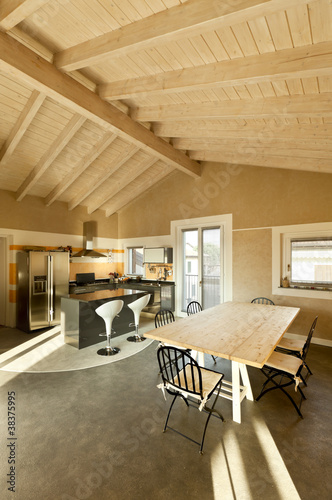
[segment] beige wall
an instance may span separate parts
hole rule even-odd
[[[299,334],[308,330],[314,314],[320,314],[315,337],[332,340],[332,309],[329,300],[306,299],[297,297],[271,296],[272,284],[272,257],[271,228],[275,226],[332,221],[332,176],[328,174],[243,166],[231,166],[206,163],[203,167],[202,177],[196,181],[181,172],[175,172],[124,209],[117,215],[106,218],[101,210],[89,217],[84,207],[79,207],[68,213],[66,203],[56,202],[48,208],[39,198],[28,196],[20,203],[16,202],[13,192],[0,191],[0,227],[67,234],[82,234],[83,220],[98,220],[98,236],[113,238],[141,238],[144,245],[144,237],[170,234],[170,222],[174,220],[233,213],[233,299],[247,301],[258,295],[270,296],[277,304],[300,306],[302,311],[291,329]]]
[[[170,220],[190,218],[229,213],[233,213],[233,229],[251,228],[332,221],[332,178],[330,174],[244,166],[227,166],[220,164],[206,163],[203,167],[202,178],[195,180],[181,172],[175,172],[119,213],[119,238],[170,234]]]
[[[55,202],[47,208],[42,199],[37,197],[27,196],[20,202],[15,201],[15,193],[7,191],[0,190],[0,227],[4,228],[63,234],[83,235],[83,222],[91,220],[97,220],[97,236],[107,238],[118,238],[118,218],[117,213],[106,219],[104,212],[99,210],[91,215],[88,214],[85,207],[78,207],[71,211],[67,211],[67,203],[59,202]]]
[[[120,212],[119,217],[119,238],[155,236],[170,233],[170,222],[173,220],[233,213],[233,300],[248,301],[257,296],[268,296],[277,304],[301,307],[301,312],[291,328],[293,333],[306,334],[315,315],[319,315],[315,337],[332,341],[332,310],[330,300],[307,299],[296,297],[272,296],[272,226],[314,223],[332,221],[332,175],[300,171],[242,166],[230,166],[206,163],[203,167],[202,177],[196,181],[181,173],[174,172],[161,183]]]

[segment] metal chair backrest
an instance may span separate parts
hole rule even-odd
[[[275,305],[273,301],[267,298],[263,297],[257,297],[250,302],[253,303],[269,305]]]
[[[318,318],[318,316],[316,316],[311,327],[309,331],[308,336],[304,345],[302,355],[302,359],[305,360],[307,353],[309,349],[312,337],[315,330],[316,325]]]
[[[187,314],[188,316],[194,314],[195,314],[202,311],[202,307],[200,303],[197,301],[192,301],[188,304],[187,309]]]
[[[162,346],[158,348],[157,354],[160,371],[164,384],[171,384],[171,388],[165,388],[169,392],[173,389],[181,391],[186,391],[187,393],[199,395],[203,399],[202,377],[200,368],[198,364],[186,351],[170,346]]]
[[[157,328],[173,322],[175,321],[174,315],[172,311],[168,310],[159,310],[155,317],[155,327]]]

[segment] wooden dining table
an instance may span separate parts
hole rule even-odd
[[[253,396],[246,365],[262,368],[280,340],[299,313],[300,308],[237,302],[232,301],[223,303],[148,332],[144,333],[144,337],[154,339],[166,344],[170,344],[198,352],[198,363],[204,367],[204,353],[230,360],[232,377],[231,381],[223,381],[221,396],[232,401],[233,418],[235,422],[241,423],[241,402],[246,398],[253,401]]]

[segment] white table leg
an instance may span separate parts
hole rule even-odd
[[[236,423],[241,423],[241,409],[240,404],[241,406],[240,397],[240,370],[238,362],[232,361],[232,395],[233,417],[233,421],[238,422]]]
[[[198,356],[198,360],[197,361],[199,365],[200,366],[204,367],[204,353],[200,351],[197,351]]]
[[[252,401],[254,400],[252,391],[250,381],[247,370],[247,366],[245,364],[239,363],[239,367],[242,379],[243,385],[244,386],[246,387],[246,398]]]

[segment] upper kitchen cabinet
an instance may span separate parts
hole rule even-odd
[[[157,248],[145,248],[144,251],[144,263],[149,264],[169,264],[173,263],[173,248],[169,248],[159,247]]]

